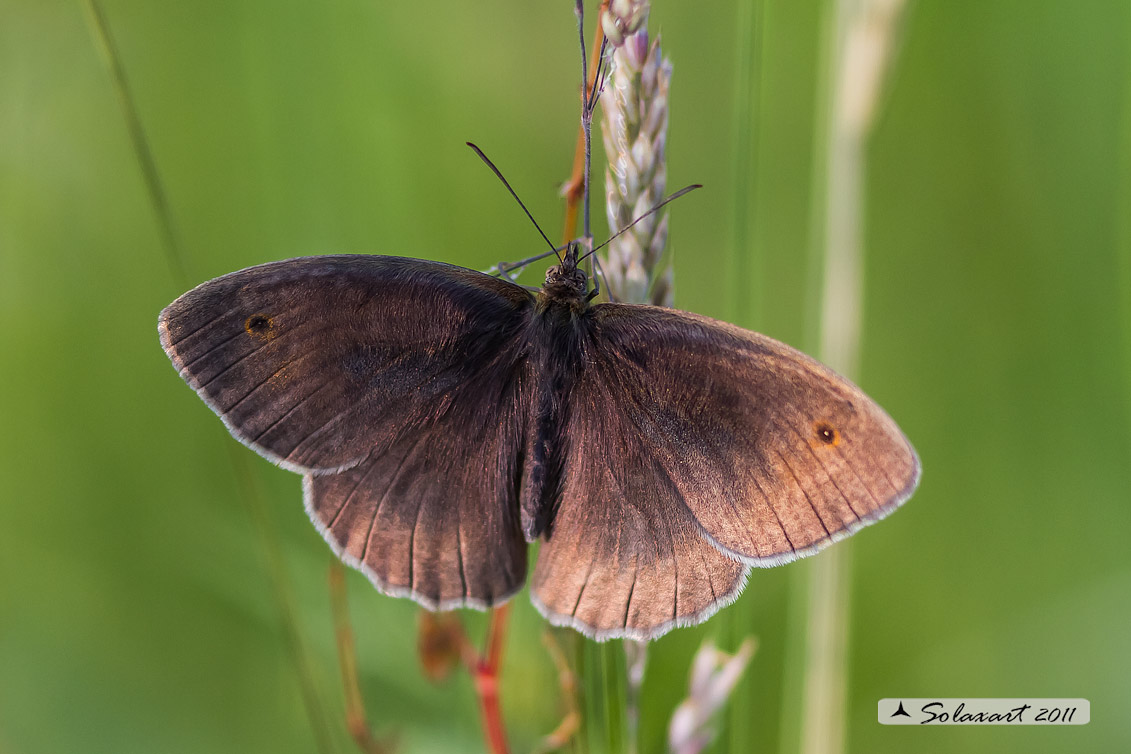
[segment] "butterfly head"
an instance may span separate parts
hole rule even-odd
[[[560,264],[550,267],[547,271],[542,293],[548,301],[556,301],[584,308],[588,301],[588,279],[586,273],[578,265],[579,247],[578,243],[570,243]]]

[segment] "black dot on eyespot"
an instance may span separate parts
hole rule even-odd
[[[272,328],[272,322],[270,318],[262,314],[254,314],[247,319],[245,323],[245,331],[252,335],[260,335],[264,334]]]
[[[839,436],[837,432],[833,427],[826,423],[818,423],[816,426],[816,434],[818,439],[823,443],[829,445],[833,445],[837,444],[839,440]]]

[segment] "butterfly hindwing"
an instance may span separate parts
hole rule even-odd
[[[398,596],[409,596],[432,610],[463,606],[485,607],[501,602],[515,593],[526,579],[526,542],[521,532],[517,504],[517,488],[521,467],[522,437],[517,430],[529,409],[530,375],[522,362],[514,366],[503,360],[480,376],[481,380],[458,387],[434,412],[392,443],[357,466],[337,474],[307,476],[304,483],[306,509],[319,530],[344,561],[365,573],[381,591]]]
[[[664,470],[633,433],[620,432],[609,422],[616,407],[611,395],[589,392],[594,385],[583,375],[571,412],[570,431],[577,436],[563,479],[559,503],[540,550],[532,582],[532,598],[541,612],[556,625],[569,625],[597,639],[622,638],[650,639],[676,626],[699,623],[740,593],[748,567],[727,557],[705,539]]]

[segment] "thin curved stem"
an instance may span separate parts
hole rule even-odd
[[[578,207],[586,189],[585,168],[585,134],[583,126],[579,126],[571,174],[563,190],[566,202],[562,242],[567,242],[575,238],[578,214]],[[588,76],[582,96],[583,107],[596,85],[596,78],[602,47],[603,33],[599,23],[595,29],[590,62],[586,70],[593,72]],[[608,2],[602,2],[600,12],[604,11]]]
[[[368,754],[388,754],[392,745],[374,738],[368,721],[360,688],[357,666],[356,645],[349,615],[344,566],[336,557],[331,557],[328,572],[328,584],[345,702],[346,724],[348,731],[360,750]]]

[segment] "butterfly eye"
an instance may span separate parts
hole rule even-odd
[[[840,437],[836,430],[829,424],[823,422],[816,424],[816,436],[822,443],[835,446],[839,443]]]
[[[245,322],[245,331],[250,335],[254,337],[265,338],[269,337],[273,325],[273,321],[265,315],[258,313],[249,317]]]

